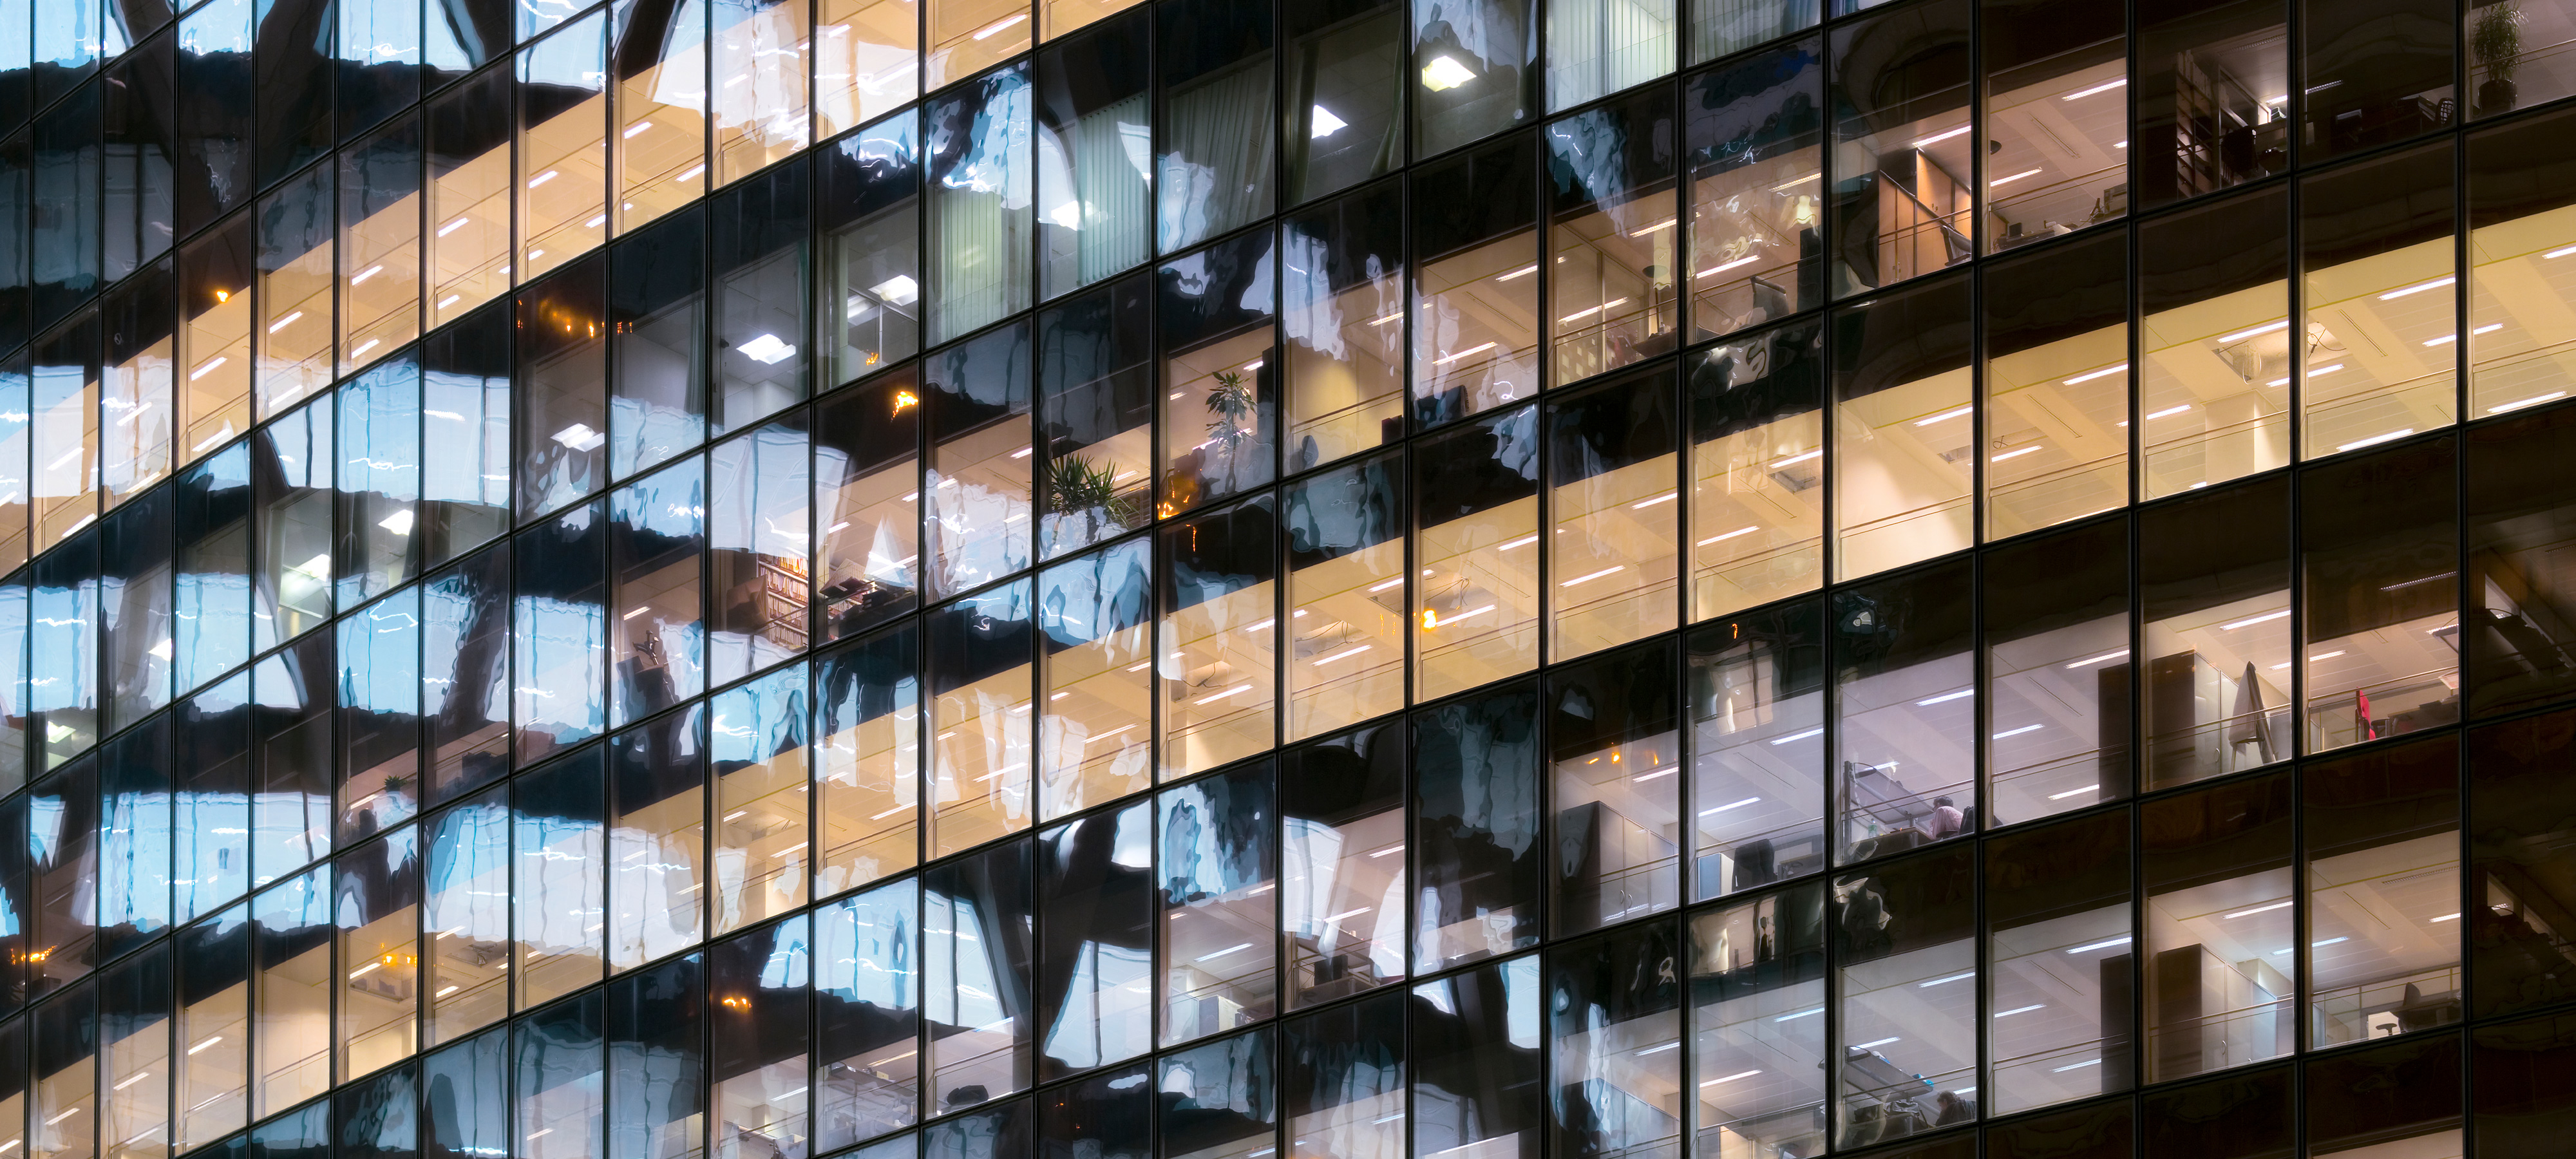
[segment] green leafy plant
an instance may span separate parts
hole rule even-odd
[[[1207,426],[1209,433],[1230,442],[1246,434],[1256,406],[1254,390],[1240,371],[1225,371],[1214,375],[1215,385],[1209,389],[1206,399],[1207,410],[1218,418]]]
[[[1116,488],[1113,471],[1081,455],[1069,455],[1050,461],[1046,483],[1050,509],[1057,512],[1079,512],[1108,508],[1114,501]]]
[[[2492,111],[2510,108],[2515,98],[2515,76],[2521,62],[2521,28],[2525,15],[2516,0],[2506,0],[2477,10],[2470,29],[2469,46],[2473,58],[2484,71],[2486,78],[2480,85],[2479,104]]]

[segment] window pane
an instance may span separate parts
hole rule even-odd
[[[126,281],[108,300],[102,315],[108,341],[103,364],[101,478],[108,505],[120,504],[166,476],[173,462],[170,422],[173,405],[173,306],[176,295],[169,262],[159,262]]]
[[[815,1150],[835,1148],[913,1123],[919,1116],[920,903],[917,880],[908,880],[824,907],[815,914],[815,996],[821,1065],[815,1102]]]
[[[1842,1059],[1834,1104],[1834,1126],[1843,1147],[1857,1146],[1938,1126],[1973,1121],[1991,1094],[1978,1091],[1974,1039],[1958,1032],[1975,1021],[1979,993],[1972,849],[1958,847],[1884,865],[1870,875],[1842,877],[1833,882],[1839,1040],[1834,1051]]]
[[[618,205],[612,215],[618,234],[637,228],[695,200],[715,183],[706,180],[707,5],[664,3],[620,9],[612,13],[612,66],[616,74],[612,182]]]
[[[818,387],[837,385],[890,366],[918,350],[922,269],[918,260],[920,171],[916,117],[906,114],[869,126],[818,154],[820,253],[818,314],[823,335],[819,366],[825,379]],[[828,51],[832,40],[826,28],[824,42]]]
[[[929,638],[934,763],[929,805],[934,820],[927,856],[938,857],[983,845],[1031,824],[1032,742],[1029,726],[1033,695],[1031,582],[1025,579],[983,591],[931,614],[924,626]]]
[[[339,997],[339,1081],[367,1074],[411,1055],[417,1048],[419,930],[422,887],[418,827],[406,827],[387,839],[361,848],[341,860],[341,894],[336,900],[342,991]]]
[[[1025,308],[1030,302],[1032,205],[1025,192],[1014,198],[1008,190],[1029,188],[1034,161],[1029,152],[1032,94],[1025,65],[996,72],[927,105],[924,143],[931,187],[925,236],[930,255],[930,342],[945,342]],[[946,33],[946,20],[958,7],[1005,7],[991,0],[938,0],[931,21],[935,46]],[[935,47],[932,59],[933,84],[949,78],[948,49]],[[1016,37],[998,36],[974,44],[1012,51],[1006,44],[1026,37],[1024,29]],[[1010,20],[1015,24],[1026,20],[1024,11]]]
[[[927,83],[935,89],[1027,50],[1031,42],[1028,0],[930,0],[925,21],[929,42]]]
[[[1276,950],[1279,927],[1277,889],[1280,856],[1274,827],[1272,769],[1264,762],[1162,792],[1157,802],[1160,893],[1160,960],[1167,972],[1160,1043],[1168,1046],[1271,1018],[1277,1010]]]
[[[1832,600],[1835,666],[1833,750],[1841,762],[1839,860],[1853,862],[1975,832],[1974,734],[1980,717],[1970,632],[1972,595],[1968,560],[1960,561],[1837,592]]]
[[[1038,322],[1038,385],[1046,456],[1042,461],[1040,554],[1050,559],[1143,526],[1152,518],[1151,449],[1154,387],[1150,347],[1150,281],[1140,276],[1065,301],[1042,312]]]
[[[2576,305],[2576,270],[2565,259],[2576,254],[2576,196],[2569,183],[2576,174],[2576,149],[2569,144],[2576,121],[2559,114],[2479,134],[2470,138],[2467,208],[2471,232],[2470,417],[2483,417],[2564,398],[2573,378],[2563,362],[2576,331],[2562,320]],[[2472,20],[2487,20],[2522,10],[2525,21],[2568,21],[2571,13],[2486,7]]]
[[[714,1155],[727,1159],[804,1150],[810,1142],[809,974],[813,947],[806,916],[798,915],[713,948],[708,954],[712,1058]],[[683,1135],[668,1150],[683,1153],[696,1139]]]
[[[2563,711],[2473,731],[2468,743],[2466,822],[2470,833],[2470,899],[2464,914],[2469,951],[2470,1013],[2479,1017],[2515,1013],[2563,1001],[2576,991],[2569,940],[2550,918],[2576,896],[2563,882],[2574,859],[2567,844],[2570,794],[2576,792],[2576,779],[2567,775],[2571,754],[2576,754],[2576,717]]]
[[[1159,271],[1159,351],[1162,368],[1162,497],[1157,513],[1165,517],[1269,483],[1277,474],[1279,359],[1274,321],[1276,247],[1265,233],[1249,233],[1205,251],[1165,263]]]
[[[518,505],[522,518],[548,514],[597,490],[607,482],[609,409],[607,298],[602,280],[609,263],[594,257],[518,295],[516,341],[520,411]]]
[[[609,818],[604,857],[608,868],[608,955],[612,971],[629,969],[693,945],[703,937],[706,764],[704,732],[707,708],[700,704],[610,739],[607,748],[610,778]]]
[[[1552,671],[1548,678],[1551,790],[1555,829],[1554,925],[1561,934],[1600,928],[1679,905],[1681,890],[1679,867],[1681,788],[1675,650],[1669,640]]]
[[[1283,930],[1289,939],[1288,964],[1291,1006],[1307,1006],[1384,985],[1405,977],[1404,924],[1408,896],[1405,847],[1404,742],[1402,725],[1392,724],[1323,741],[1288,754],[1281,786],[1283,837]]]
[[[2319,458],[2447,425],[2453,421],[2457,302],[2451,146],[2436,145],[2305,178],[2301,190],[2302,303],[2307,337],[2302,373],[2303,458]]]
[[[2280,173],[2287,169],[2290,133],[2287,0],[2143,0],[2137,9],[2135,180],[2141,207],[2152,207]]]
[[[1548,109],[1562,110],[1671,72],[1675,54],[1675,0],[1547,0]]]
[[[1550,516],[1557,526],[1548,544],[1551,659],[1582,655],[1676,627],[1680,612],[1677,588],[1678,415],[1670,364],[1573,394],[1554,396],[1546,406],[1550,441]]]
[[[1408,841],[1416,885],[1414,968],[1417,975],[1539,944],[1539,894],[1545,889],[1536,724],[1537,688],[1526,683],[1436,707],[1412,717],[1415,781]],[[1535,1051],[1538,1034],[1534,1021],[1528,1027],[1526,1047]],[[1535,986],[1535,962],[1528,967]]]
[[[1419,446],[1414,453],[1415,563],[1423,573],[1415,578],[1415,699],[1429,700],[1536,667],[1539,571],[1537,407],[1532,406],[1473,422]]]
[[[1972,483],[1977,445],[1967,283],[1960,279],[1881,297],[1836,320],[1833,520],[1837,578],[1850,579],[1964,549],[1973,542]]]
[[[917,370],[908,368],[880,380],[826,399],[815,409],[814,459],[818,625],[829,638],[844,638],[912,607],[919,584],[921,529],[919,428],[923,412]]]
[[[1412,179],[1414,267],[1412,317],[1414,414],[1419,425],[1439,424],[1536,395],[1541,385],[1536,317],[1540,313],[1534,143],[1526,137],[1481,149],[1417,172]]]
[[[1981,402],[1985,453],[1986,537],[1996,539],[2055,525],[2127,505],[2130,387],[2125,238],[2108,233],[1988,268],[1980,308],[1987,328]]]
[[[841,647],[818,658],[815,665],[817,711],[814,727],[817,788],[820,793],[815,895],[826,897],[917,864],[921,765],[921,700],[918,629],[908,624],[870,639]]]
[[[1051,45],[1040,54],[1037,136],[1042,297],[1059,294],[1127,270],[1148,257],[1152,227],[1150,182],[1149,13],[1140,11]]]
[[[186,369],[179,385],[177,461],[190,461],[228,441],[249,425],[251,294],[249,239],[252,216],[244,214],[192,242],[181,250],[178,276],[181,326],[176,364]]]
[[[1403,160],[1404,11],[1399,0],[1352,0],[1340,4],[1298,5],[1288,11],[1287,106],[1283,109],[1287,164],[1285,201],[1292,205],[1342,189],[1393,170]]]
[[[606,429],[609,477],[623,480],[697,447],[708,436],[707,362],[706,219],[694,206],[621,239],[609,250],[608,339],[616,365],[610,380]]]
[[[1396,441],[1403,434],[1405,322],[1402,189],[1392,181],[1283,222],[1281,242],[1283,312],[1286,316],[1287,469],[1291,474]]]
[[[807,396],[808,340],[808,171],[801,161],[778,168],[719,195],[711,205],[712,326],[716,350],[709,424],[715,434],[744,430]]]
[[[907,0],[818,0],[816,11],[815,69],[817,126],[821,137],[830,137],[911,101],[919,90],[921,78],[916,52],[919,40],[915,7]]]
[[[600,981],[605,947],[606,812],[600,747],[594,746],[567,760],[518,778],[514,784],[515,873],[511,893],[519,988],[517,1006],[525,1009]]]
[[[2567,647],[2576,644],[2576,627],[2568,621],[2576,577],[2562,561],[2565,544],[2576,531],[2576,492],[2561,459],[2568,425],[2576,422],[2576,412],[2560,406],[2472,430],[2468,437],[2469,601],[2466,616],[2468,703],[2481,717],[2564,699],[2576,674],[2569,666]]]
[[[1707,626],[1689,636],[1692,786],[1690,799],[1696,809],[1691,896],[1703,898],[1740,892],[1821,869],[1824,863],[1823,680],[1821,602],[1807,599],[1784,608]]]
[[[246,906],[182,932],[177,947],[179,1069],[174,1090],[181,1109],[174,1140],[181,1150],[197,1147],[238,1129],[247,1121],[249,941]]]
[[[1821,44],[1810,40],[1755,55],[1697,77],[1686,86],[1691,244],[1690,274],[1694,335],[1723,334],[1777,319],[1822,302],[1822,123],[1814,111],[1822,99]],[[1695,0],[1702,6],[1726,0]],[[1805,20],[1814,20],[1812,0]]]
[[[2436,737],[2301,770],[2306,883],[2304,985],[2309,1007],[2309,1048],[2315,1049],[2431,1029],[2461,1021],[2458,743],[2455,737]]]
[[[602,1031],[603,993],[595,992],[516,1024],[516,1152],[524,1159],[595,1159],[604,1153],[605,1052]]]
[[[924,371],[929,421],[930,457],[924,483],[928,597],[940,598],[973,588],[1029,566],[1033,477],[1029,329],[1023,321],[997,329],[929,357]]]
[[[332,892],[330,867],[322,866],[253,898],[256,1032],[253,1036],[254,1117],[266,1115],[329,1090],[332,1078]]]
[[[1757,1155],[1823,1148],[1823,1131],[1810,1110],[1825,1099],[1824,938],[1824,887],[1814,882],[1768,897],[1696,915],[1690,919],[1692,1051],[1698,1080],[1695,1116],[1702,1153],[1732,1154],[1751,1146]]]
[[[2576,39],[2576,13],[2559,6],[2515,6],[2471,5],[2465,10],[2463,34],[2470,61],[2469,113],[2474,117],[2487,117],[2553,100],[2576,92],[2576,76],[2571,76],[2565,46]]]
[[[2451,21],[2452,6],[2433,0],[2302,0],[2302,144],[2305,159],[2344,155],[2454,124],[2458,121],[2453,83],[2456,26]]]
[[[709,530],[711,534],[709,636],[711,683],[722,684],[790,659],[807,649],[812,598],[808,572],[810,440],[801,428],[806,417],[801,408],[791,412],[795,426],[777,422],[715,447],[709,463]]]
[[[606,238],[608,166],[608,104],[604,52],[605,13],[596,13],[560,28],[518,55],[519,278],[523,282],[576,258]],[[692,190],[704,188],[702,173],[686,184]]]
[[[2023,822],[2129,796],[2132,662],[2130,651],[2128,520],[2115,518],[2013,545],[1987,555],[1982,566],[1984,665],[1988,685],[1985,752],[1989,827]]]
[[[2128,206],[2127,44],[2119,12],[2104,4],[2069,9],[2040,0],[1982,0],[1981,12],[1984,115],[1991,140],[1984,159],[1990,201],[1985,251],[1992,252],[2125,216]]]
[[[1029,1007],[1032,909],[1029,842],[1005,843],[928,871],[922,880],[922,976],[933,1113],[944,1113],[1026,1088],[1031,1081],[1030,1051],[1033,1013]]]
[[[340,230],[338,279],[341,292],[341,373],[382,358],[420,333],[420,130],[417,122],[409,118],[340,156]]]
[[[2375,454],[2310,472],[2302,481],[2300,511],[2305,630],[2303,749],[2313,753],[2459,720],[2458,539],[2453,446],[2445,440]]]
[[[807,0],[735,0],[709,6],[713,21],[714,75],[725,79],[713,88],[713,129],[718,168],[717,184],[732,182],[805,148],[812,129],[807,68],[809,15]]]
[[[1274,204],[1274,152],[1278,118],[1272,115],[1275,63],[1272,49],[1274,11],[1270,0],[1176,0],[1159,6],[1160,134],[1156,145],[1157,249],[1168,254],[1252,222],[1272,212]]]
[[[1163,573],[1157,671],[1165,694],[1158,777],[1168,781],[1266,751],[1276,744],[1277,573],[1278,525],[1275,499],[1266,495],[1231,508],[1168,524],[1159,537]]]
[[[2142,811],[2144,908],[2147,1082],[2162,1082],[2287,1055],[2296,1048],[2290,951],[2296,937],[2291,859],[2292,797],[2287,771],[2148,802]]]
[[[1408,1061],[1414,1072],[1412,1156],[1423,1159],[1473,1146],[1496,1159],[1534,1159],[1541,1151],[1543,1102],[1540,961],[1534,954],[1414,986],[1408,1001]]]
[[[1550,179],[1549,274],[1553,383],[1570,383],[1671,350],[1678,344],[1679,304],[1674,275],[1680,247],[1672,147],[1675,132],[1668,90],[1658,89],[1550,124],[1545,132]],[[1630,6],[1637,0],[1574,0],[1581,3]]]
[[[1154,897],[1152,803],[1141,801],[1113,813],[1092,815],[1039,837],[1038,907],[1049,916],[1038,933],[1038,1025],[1043,1028],[1040,1077],[1049,1079],[1140,1056],[1152,1049]]]
[[[510,968],[509,933],[509,813],[504,789],[497,788],[424,822],[428,861],[423,921],[428,937],[421,983],[430,991],[424,1039],[430,1046],[454,1040],[501,1018],[508,1009]]]
[[[1434,156],[1520,124],[1537,111],[1536,36],[1532,34],[1537,0],[1413,0],[1412,50],[1417,81],[1414,93],[1415,157]]]
[[[1389,457],[1328,471],[1289,486],[1282,501],[1287,536],[1291,650],[1288,660],[1289,715],[1285,734],[1290,741],[1315,736],[1395,709],[1403,702],[1407,627],[1403,593],[1405,544],[1402,461]]]
[[[1690,619],[1730,613],[1814,588],[1821,582],[1822,502],[1822,326],[1801,324],[1714,347],[1686,363],[1691,449],[1690,540]]]
[[[811,789],[806,746],[809,691],[803,667],[788,667],[712,698],[709,744],[716,789],[713,861],[715,893],[714,933],[722,934],[795,909],[805,900],[809,874],[807,807]]]
[[[1986,849],[1984,910],[1989,968],[1988,1075],[1983,1097],[2001,1114],[2127,1089],[2132,1085],[2130,1010],[2136,956],[2132,949],[2130,817],[2114,810],[1996,839]]]
[[[2288,758],[2291,752],[2287,703],[2292,655],[2287,481],[2278,476],[2138,513],[2138,567],[2144,611],[2145,788],[2152,790],[2239,772]]]
[[[1938,0],[1930,5],[1845,25],[1832,34],[1835,170],[1832,174],[1835,260],[1831,281],[1837,297],[1861,293],[1967,261],[1974,253],[1976,139],[1971,136],[1970,11],[1965,0]]]
[[[1149,541],[1138,539],[1047,569],[1038,580],[1041,680],[1045,692],[1044,711],[1038,722],[1040,817],[1053,820],[1142,790],[1151,784],[1153,678],[1145,671],[1152,659],[1152,564]]]
[[[2143,364],[2138,374],[2142,498],[2157,498],[2284,465],[2289,461],[2289,389],[2301,351],[2293,348],[2287,309],[2287,191],[2277,186],[2149,221],[2139,229],[2141,334],[2137,337]]]
[[[432,301],[427,322],[432,326],[449,321],[506,292],[511,283],[511,72],[495,67],[430,102],[426,115],[428,137],[426,186],[430,232],[425,276]]]
[[[1557,1124],[1555,1153],[1569,1159],[1608,1156],[1671,1156],[1679,1154],[1678,1088],[1682,1085],[1681,1024],[1681,949],[1671,922],[1658,921],[1551,951],[1549,1031],[1554,1074],[1551,1107]]]

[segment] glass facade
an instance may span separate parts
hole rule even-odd
[[[2576,84],[2576,3],[2557,0],[583,0],[0,0],[0,1159],[1812,1159],[2544,1158],[2576,1138]]]

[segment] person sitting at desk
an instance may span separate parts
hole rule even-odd
[[[1934,798],[1932,810],[1927,823],[1929,839],[1935,841],[1942,840],[1957,835],[1963,827],[1963,812],[1955,807],[1951,798],[1944,796]]]

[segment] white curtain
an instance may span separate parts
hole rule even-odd
[[[1159,241],[1162,252],[1170,252],[1247,223],[1267,211],[1274,126],[1271,111],[1271,72],[1265,58],[1170,96],[1166,149],[1159,164]]]

